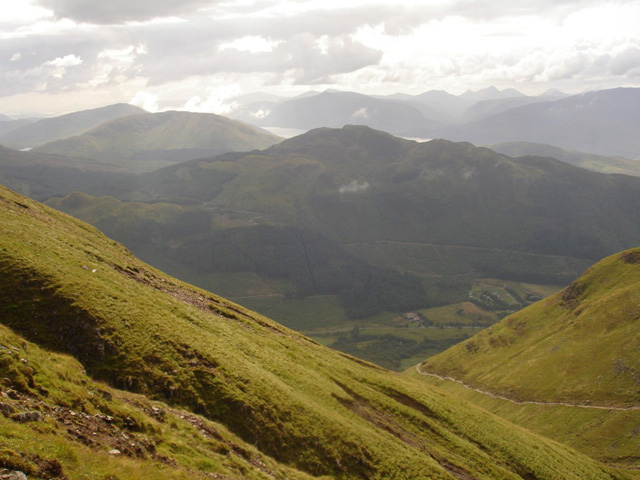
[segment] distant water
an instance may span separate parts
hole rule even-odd
[[[290,128],[274,127],[261,127],[261,128],[281,137],[288,139],[302,134],[307,132],[309,130],[301,129]]]
[[[302,134],[307,132],[309,130],[303,129],[290,128],[276,127],[260,127],[274,134],[282,137],[288,139]],[[432,140],[431,138],[411,137],[400,136],[396,135],[400,138],[415,141],[421,143],[427,142]]]
[[[399,136],[399,138],[402,138],[406,140],[410,140],[415,141],[421,143],[428,142],[432,140],[431,138],[412,137]]]

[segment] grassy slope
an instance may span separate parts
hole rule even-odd
[[[639,415],[637,410],[624,411],[591,409],[563,406],[522,404],[517,405],[505,400],[478,393],[456,383],[418,374],[412,366],[406,373],[415,379],[438,387],[461,399],[465,399],[510,421],[572,447],[594,458],[611,465],[629,469],[639,479],[640,456],[638,454],[638,438],[640,427]]]
[[[100,124],[113,119],[143,112],[143,109],[127,104],[113,104],[105,107],[81,111],[51,118],[45,118],[3,134],[0,138],[8,144],[23,147],[33,147],[57,140],[79,135]]]
[[[640,248],[614,255],[598,263],[572,284],[557,294],[511,316],[469,340],[424,363],[422,367],[425,371],[451,375],[472,384],[495,390],[511,392],[516,397],[546,401],[569,400],[575,402],[589,401],[602,404],[623,405],[637,404],[640,400],[640,356],[638,352],[638,322],[640,318]]]
[[[533,155],[551,157],[576,166],[590,170],[609,174],[613,173],[640,176],[640,161],[619,157],[608,157],[582,152],[564,150],[556,146],[527,142],[509,142],[489,146],[496,151],[514,157],[525,155]]]
[[[112,388],[89,377],[80,363],[70,356],[45,350],[17,335],[0,324],[0,362],[4,377],[0,382],[1,399],[5,415],[0,415],[0,468],[21,470],[31,478],[108,479],[202,479],[217,475],[230,479],[296,478],[301,480],[312,477],[276,462],[228,431],[224,426],[184,410],[172,408],[161,402]],[[26,412],[40,412],[43,421],[21,424],[12,420],[11,416]],[[113,456],[107,452],[118,449],[122,454]]]
[[[0,146],[0,183],[20,193],[42,201],[57,195],[63,196],[75,191],[91,190],[96,193],[103,190],[111,191],[110,185],[120,185],[134,175],[118,172],[119,168],[108,163],[93,160],[19,151],[6,148]]]
[[[80,136],[48,143],[36,149],[36,152],[115,161],[122,161],[126,159],[146,160],[150,165],[155,166],[162,152],[177,152],[178,158],[168,157],[174,164],[178,159],[182,160],[232,151],[245,151],[269,147],[282,139],[261,129],[216,115],[185,112],[163,112],[154,114],[150,113],[137,114],[121,118],[102,124]],[[196,152],[189,157],[190,149]]]
[[[87,225],[3,189],[0,198],[0,252],[1,312],[4,323],[40,346],[71,352],[92,377],[202,413],[277,460],[313,474],[327,474],[342,478],[484,478],[593,479],[617,476],[588,458],[441,393],[327,349],[263,317],[166,276],[132,257],[127,250]],[[44,435],[38,447],[16,442],[17,436],[5,428],[2,441],[19,449],[46,448],[50,440]],[[88,464],[94,457],[83,455],[76,463]],[[49,393],[50,397],[64,399],[71,394]],[[61,459],[65,467],[73,462],[73,455]]]
[[[591,268],[574,283],[559,293],[511,316],[468,340],[424,362],[420,367],[423,371],[452,377],[474,387],[521,401],[561,402],[619,407],[640,405],[640,359],[638,343],[638,324],[640,314],[640,249],[633,249],[608,257]],[[426,381],[440,385],[513,421],[569,444],[604,461],[636,465],[640,464],[637,447],[640,424],[640,410],[625,411],[586,409],[561,406],[518,405],[472,392],[458,385],[424,377]]]

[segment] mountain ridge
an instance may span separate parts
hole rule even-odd
[[[21,148],[31,148],[52,141],[78,135],[106,121],[131,114],[145,112],[140,108],[128,104],[121,103],[98,108],[75,112],[56,117],[41,119],[0,135],[0,141],[5,143],[9,146],[17,146]]]
[[[170,111],[157,113],[141,113],[118,118],[97,126],[79,136],[56,141],[39,146],[34,152],[88,158],[111,162],[125,168],[147,171],[191,159],[210,156],[231,151],[245,151],[268,147],[282,139],[259,128],[213,114]]]

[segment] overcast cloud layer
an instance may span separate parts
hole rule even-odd
[[[151,110],[177,108],[224,113],[230,107],[229,98],[257,90],[285,96],[328,87],[370,94],[417,93],[440,88],[453,93],[494,85],[500,88],[512,87],[533,95],[554,87],[571,93],[621,86],[640,86],[640,1],[561,0],[514,0],[507,2],[460,0],[399,1],[393,4],[343,0],[231,0],[23,0],[0,0],[0,114],[48,113],[56,114],[119,102],[131,102]]]

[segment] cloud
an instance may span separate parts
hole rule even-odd
[[[59,57],[44,63],[44,66],[50,66],[59,68],[63,68],[75,66],[80,65],[83,63],[82,59],[72,54],[70,54],[63,57]]]
[[[160,108],[190,106],[197,109],[225,109],[219,89],[231,84],[240,90],[236,94],[262,90],[285,95],[319,87],[384,94],[399,91],[416,94],[433,88],[456,92],[493,85],[500,87],[540,86],[540,90],[568,85],[628,85],[640,77],[640,43],[637,39],[637,19],[640,12],[640,0],[608,2],[593,0],[515,0],[505,3],[486,0],[404,0],[396,3],[325,0],[113,0],[28,0],[29,7],[0,20],[0,98],[30,92],[54,94],[100,90],[113,93],[107,101],[126,101],[140,92],[157,95]]]
[[[609,64],[609,69],[612,74],[617,75],[624,75],[633,70],[640,68],[640,48],[633,46],[619,53],[612,58]]]
[[[280,79],[288,78],[298,84],[313,84],[325,82],[333,75],[351,72],[379,62],[382,57],[382,52],[355,41],[348,36],[318,38],[308,33],[301,33],[275,44],[272,51],[260,51],[240,50],[227,46],[220,51],[215,41],[203,42],[197,52],[190,53],[180,49],[172,52],[170,47],[165,49],[157,44],[149,44],[149,61],[144,64],[142,74],[150,79],[150,85],[159,85],[191,76],[200,76],[234,72],[251,73],[272,73],[278,75]]]
[[[351,119],[367,119],[369,116],[368,111],[366,107],[360,108],[362,109],[357,110],[351,115]]]
[[[201,7],[211,6],[217,2],[210,0],[89,0],[38,0],[38,4],[53,11],[58,18],[67,18],[82,23],[99,24],[103,25],[130,22],[144,22],[155,18],[177,16],[194,11]]]
[[[367,182],[361,182],[354,180],[349,183],[340,187],[338,191],[342,194],[349,193],[356,193],[361,192],[367,190],[371,185]]]
[[[139,91],[130,99],[129,104],[137,106],[149,112],[156,112],[159,110],[158,103],[158,95],[149,92],[143,91]]]

